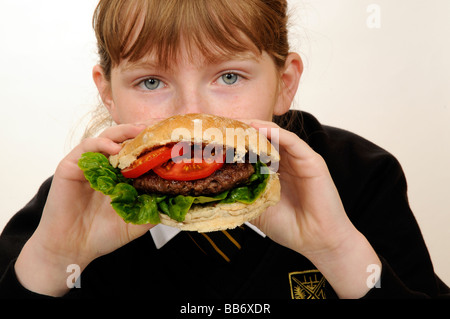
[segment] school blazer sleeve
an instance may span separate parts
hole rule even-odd
[[[381,280],[364,298],[427,298],[450,297],[448,288],[435,274],[431,258],[416,220],[408,202],[406,178],[398,161],[390,153],[379,157],[365,184],[363,189],[359,195],[354,209],[352,218],[355,225],[368,239],[379,256],[382,263]]]
[[[449,289],[435,274],[431,259],[420,229],[408,202],[406,178],[400,164],[395,157],[385,150],[362,138],[352,133],[334,128],[326,128],[329,148],[324,153],[328,161],[329,167],[338,189],[348,216],[358,230],[365,235],[382,261],[381,279],[379,283],[369,291],[365,298],[433,298],[449,296]]]
[[[47,197],[52,181],[52,176],[42,184],[37,193],[28,204],[17,213],[12,218],[5,227],[0,236],[0,298],[48,298],[45,296],[34,293],[24,288],[17,279],[14,268],[15,262],[22,248],[38,226]]]
[[[290,121],[277,120],[281,126],[295,133],[324,158],[342,201],[347,214],[354,225],[369,241],[382,262],[381,279],[363,298],[450,298],[449,288],[435,274],[430,256],[419,227],[408,202],[406,178],[401,166],[395,157],[382,148],[356,134],[339,128],[323,125],[312,115],[306,112],[290,110],[287,115]],[[368,272],[368,277],[373,273]]]

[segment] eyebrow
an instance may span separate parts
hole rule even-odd
[[[212,63],[223,63],[228,61],[245,60],[253,60],[258,61],[261,57],[261,55],[255,55],[253,52],[249,51],[245,51],[243,52],[239,52],[230,54],[227,56],[218,54],[211,62]]]
[[[132,71],[140,69],[158,69],[161,67],[155,62],[157,61],[146,59],[142,59],[134,62],[126,61],[124,61],[120,67],[125,71]]]
[[[204,64],[217,64],[226,63],[227,61],[240,60],[251,60],[258,61],[261,56],[256,55],[251,51],[247,51],[243,52],[239,52],[227,55],[228,54],[218,54],[213,58],[209,61],[204,61]],[[159,69],[164,68],[157,63],[156,59],[150,58],[144,58],[137,61],[129,62],[131,61],[124,61],[121,66],[122,70],[127,71],[132,71],[140,69]],[[168,66],[169,71],[174,66]]]

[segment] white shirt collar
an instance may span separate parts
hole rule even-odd
[[[180,229],[161,224],[159,224],[149,230],[157,249],[159,249],[162,247],[174,237],[181,231]],[[244,223],[256,232],[263,237],[267,236],[262,232],[262,231],[252,224],[248,222]]]

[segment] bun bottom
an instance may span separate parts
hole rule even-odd
[[[279,179],[277,174],[271,174],[264,193],[252,204],[245,204],[237,202],[230,204],[218,204],[214,206],[194,206],[187,214],[184,222],[178,222],[170,218],[165,214],[160,214],[160,219],[162,224],[178,228],[182,230],[204,232],[208,232],[235,228],[246,222],[256,218],[270,206],[272,206],[279,202],[281,189]]]

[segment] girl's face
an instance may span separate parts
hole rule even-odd
[[[178,59],[171,64],[167,70],[156,65],[154,57],[149,55],[136,62],[123,61],[116,67],[112,68],[110,82],[105,79],[100,66],[95,66],[93,75],[103,101],[117,124],[130,123],[149,123],[154,119],[166,118],[175,114],[194,113],[205,113],[240,119],[257,119],[270,121],[274,114],[282,114],[288,110],[294,96],[301,73],[301,61],[298,55],[292,54],[288,57],[285,69],[280,72],[269,55],[263,52],[259,57],[250,52],[224,57],[208,63],[198,51],[189,55],[183,51]]]

